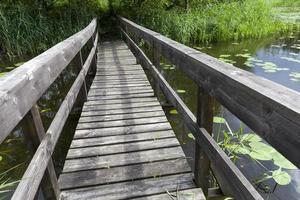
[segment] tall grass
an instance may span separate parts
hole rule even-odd
[[[54,19],[40,13],[36,15],[32,14],[32,10],[21,8],[23,7],[16,7],[18,8],[8,10],[0,9],[0,40],[1,48],[10,56],[23,56],[27,54],[37,54],[43,51],[69,36],[79,30],[86,25],[88,20],[87,17],[79,20],[72,18],[72,16],[64,15],[60,17]]]
[[[205,6],[199,6],[198,8],[187,11],[177,8],[169,10],[163,9],[151,9],[145,0],[145,2],[138,11],[137,16],[135,20],[147,27],[166,35],[182,43],[207,43],[219,41],[240,40],[247,38],[259,38],[271,35],[272,34],[278,34],[290,30],[293,26],[282,22],[273,15],[271,6],[264,1],[260,0],[231,1],[227,1],[220,3],[209,4]]]

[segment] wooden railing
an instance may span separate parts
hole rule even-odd
[[[211,168],[223,192],[227,194],[232,195],[237,199],[263,199],[252,185],[230,159],[222,150],[211,136],[213,121],[213,105],[212,100],[215,99],[262,137],[270,144],[298,167],[300,166],[300,94],[283,86],[240,69],[172,40],[160,34],[138,25],[127,19],[121,17],[119,18],[121,30],[127,40],[128,44],[137,57],[139,62],[151,71],[155,79],[155,88],[160,88],[166,97],[181,114],[185,123],[196,139],[195,172],[195,180],[198,186],[202,187],[203,191],[207,194],[208,190],[208,182],[209,168]],[[157,69],[159,65],[161,57],[163,57],[176,66],[192,80],[199,86],[198,98],[198,107],[197,116],[196,118],[160,73]],[[140,48],[135,44],[142,40],[151,47],[153,54],[153,65]]]
[[[86,76],[92,65],[91,71],[95,72],[96,68],[96,56],[98,36],[96,26],[97,26],[95,18],[87,27],[67,39],[63,41],[9,73],[4,77],[0,79],[0,131],[1,129],[0,139],[1,143],[7,137],[20,121],[25,119],[31,136],[32,140],[36,141],[36,151],[27,169],[19,183],[17,188],[13,195],[12,199],[24,199],[28,200],[34,199],[43,178],[42,189],[47,188],[50,184],[52,187],[53,196],[58,199],[60,194],[56,176],[51,158],[53,152],[58,139],[77,97],[85,100],[87,95],[86,80]],[[79,73],[71,88],[66,96],[47,131],[45,132],[39,111],[37,106],[37,102],[48,89],[53,82],[57,79],[60,74],[75,57],[80,59],[80,66]],[[83,63],[81,50],[86,45],[88,41],[91,41],[92,47],[86,60]],[[47,189],[43,190],[45,196],[50,195],[46,193]]]

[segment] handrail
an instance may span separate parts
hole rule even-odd
[[[1,108],[0,119],[1,123],[0,126],[1,132],[0,139],[1,143],[10,132],[24,117],[29,115],[33,121],[34,130],[39,137],[39,142],[35,153],[31,161],[17,187],[13,195],[12,199],[34,199],[46,170],[51,181],[52,188],[54,190],[54,196],[59,200],[59,189],[51,158],[55,147],[62,130],[78,95],[82,90],[86,95],[86,85],[85,81],[87,73],[92,65],[96,69],[96,55],[98,39],[98,35],[96,31],[96,19],[93,19],[91,23],[84,29],[58,44],[9,73],[4,78],[0,80],[0,110]],[[77,55],[81,56],[81,48],[91,39],[93,45],[84,64],[81,62],[81,69],[76,79],[61,105],[46,133],[45,132],[41,121],[40,114],[37,108],[36,103],[42,95],[56,79],[59,75],[73,59]]]
[[[91,23],[87,27],[63,41],[57,44],[48,50],[25,63],[21,66],[12,71],[2,78],[0,80],[0,131],[1,129],[0,138],[0,143],[4,142],[3,141],[12,130],[21,120],[54,81],[91,37],[96,29],[96,19],[93,19]]]
[[[235,67],[203,53],[172,40],[160,34],[138,25],[127,19],[120,17],[120,22],[126,32],[131,34],[136,38],[142,39],[155,48],[155,51],[160,51],[162,56],[175,65],[198,85],[202,89],[208,94],[215,98],[224,106],[252,129],[266,140],[270,144],[298,167],[300,167],[300,161],[299,157],[300,151],[300,93],[271,81]]]
[[[202,146],[205,152],[208,156],[215,168],[219,170],[219,175],[222,179],[226,180],[227,178],[227,183],[233,192],[236,199],[240,199],[255,200],[263,199],[260,195],[242,173],[222,150],[215,141],[204,128],[200,128],[197,123],[197,119],[194,115],[188,108],[178,95],[164,78],[161,74],[151,62],[144,53],[134,42],[122,28],[121,31],[127,40],[128,44],[131,49],[135,54],[142,66],[151,71],[152,75],[156,80],[159,83],[160,87],[168,100],[179,112],[182,116],[185,123],[189,129],[195,137],[197,143]]]

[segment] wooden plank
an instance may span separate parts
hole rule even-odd
[[[128,69],[142,69],[142,66],[138,64],[133,64],[131,65],[109,65],[111,66],[103,65],[98,65],[97,68],[99,70],[98,72],[102,71],[103,70],[118,70],[122,69],[120,70],[125,69],[123,70]]]
[[[146,92],[144,93],[130,94],[118,95],[102,96],[88,96],[88,101],[93,100],[99,100],[116,99],[126,99],[130,98],[147,97],[154,97],[154,96],[153,92]]]
[[[138,70],[128,71],[117,70],[119,71],[113,71],[111,72],[107,71],[103,71],[99,73],[99,72],[95,75],[98,76],[114,76],[127,75],[131,75],[135,74],[140,75],[138,74],[142,74],[146,73],[142,70]]]
[[[80,130],[76,130],[74,137],[75,138],[79,138],[98,137],[102,136],[121,135],[130,134],[146,132],[152,131],[171,130],[171,128],[170,124],[165,122],[166,123],[148,124],[142,125],[138,125],[123,127],[106,128],[100,129]]]
[[[80,148],[73,148],[69,149],[69,151],[67,155],[67,159],[78,158],[107,155],[114,154],[129,152],[133,152],[146,150],[163,148],[180,146],[180,145],[176,138],[166,138],[164,139],[155,140],[147,141],[142,141],[131,143],[109,145],[109,147],[105,146],[99,146]]]
[[[149,112],[139,113],[130,113],[115,115],[96,116],[90,117],[84,117],[80,118],[79,123],[88,123],[101,122],[112,121],[121,120],[134,119],[145,118],[149,118],[156,117],[165,116],[165,114],[162,110],[160,111]]]
[[[114,115],[130,113],[136,113],[147,112],[156,111],[160,111],[162,110],[161,106],[155,106],[149,107],[145,106],[147,107],[137,107],[133,109],[131,108],[126,109],[126,108],[110,110],[112,109],[105,110],[93,111],[82,112],[81,115],[82,117],[95,116],[110,115]]]
[[[118,127],[135,125],[148,124],[152,124],[156,123],[167,122],[167,118],[164,116],[159,116],[161,117],[146,118],[134,119],[130,119],[111,121],[100,122],[88,123],[82,123],[78,124],[76,129],[78,130],[83,129],[105,128],[110,127]]]
[[[111,85],[112,85],[113,88],[113,85],[117,85],[122,84],[126,85],[127,84],[142,83],[149,83],[149,81],[143,78],[144,79],[139,79],[123,80],[105,80],[101,79],[99,80],[95,80],[94,79],[93,84]]]
[[[0,127],[1,131],[0,138],[1,143],[6,137],[32,107],[35,102],[37,102],[49,87],[70,62],[86,42],[90,39],[96,28],[96,20],[94,19],[86,28],[63,41],[36,57],[27,62],[0,79],[0,107],[1,111],[0,116]]]
[[[130,181],[143,178],[151,178],[159,176],[171,175],[181,173],[185,173],[190,172],[189,165],[185,159],[177,159],[173,160],[163,161],[158,162],[133,165],[103,169],[92,170],[66,173],[61,175],[59,180],[59,184],[61,189],[66,189],[91,186],[96,185],[115,183],[126,181]]]
[[[107,185],[84,188],[62,191],[61,198],[67,200],[71,199],[74,200],[79,200],[84,199],[95,200],[101,198],[108,200],[119,199],[127,199],[149,195],[164,193],[167,191],[176,191],[178,188],[183,189],[189,188],[193,188],[194,186],[192,174],[186,173],[187,174],[182,174],[163,177],[145,179],[141,180],[133,181],[128,184],[128,182]]]
[[[124,99],[117,99],[111,100],[95,101],[90,101],[86,102],[84,106],[97,105],[103,105],[120,104],[134,103],[151,102],[157,101],[157,98],[155,97],[148,97],[146,98],[140,98]]]
[[[197,121],[195,117],[175,91],[171,87],[169,84],[159,72],[152,64],[150,60],[146,56],[138,46],[137,47],[125,32],[124,34],[132,44],[130,45],[135,52],[143,63],[150,69],[154,76],[158,81],[166,97],[179,112],[181,114],[186,126],[193,134],[197,142],[202,148],[205,152],[212,164],[216,170],[214,172],[218,173],[218,180],[226,182],[226,187],[223,189],[230,189],[230,193],[234,195],[238,199],[245,199],[250,200],[263,199],[250,182],[246,178],[225,153],[218,145],[214,139],[208,134],[206,130],[198,127]]]
[[[137,87],[129,88],[130,87],[123,89],[110,89],[112,90],[106,89],[93,89],[89,91],[88,96],[106,96],[119,95],[136,94],[148,92],[153,92],[152,88],[151,87],[145,88],[135,88]]]
[[[137,25],[128,20],[121,18],[122,23],[127,26],[127,29],[142,37],[150,43],[156,43],[161,49],[163,56],[182,71],[209,94],[216,98],[219,102],[261,136],[270,144],[274,147],[297,166],[300,167],[300,160],[298,156],[300,152],[299,146],[300,142],[299,132],[300,122],[300,93],[276,83],[225,63],[217,59],[181,44],[152,31]]]
[[[130,113],[135,113],[133,109],[131,112],[130,111],[130,109],[145,107],[152,106],[156,107],[161,105],[156,101],[154,102],[138,102],[134,103],[108,104],[89,104],[84,106],[82,110],[82,112],[97,111],[106,110],[114,112],[112,111],[114,110],[127,109],[129,112]],[[107,115],[109,115],[109,113],[104,113]],[[125,114],[127,112],[121,112]],[[96,100],[95,103],[97,102]],[[120,101],[119,99],[118,101]],[[162,110],[161,108],[160,110]],[[150,111],[152,111],[151,109]],[[155,109],[154,111],[156,111]]]
[[[64,166],[63,173],[94,169],[100,169],[104,168],[121,166],[135,164],[143,163],[154,162],[162,160],[167,160],[181,158],[186,158],[180,146],[177,147],[163,148],[160,149],[148,150],[137,152],[118,154],[111,155],[98,157],[99,156],[85,158],[73,159],[66,159]]]
[[[131,65],[136,64],[136,59],[121,59],[119,60],[115,59],[117,60],[103,61],[98,61],[97,64],[102,65],[107,65],[105,66],[112,65],[119,65],[117,64],[124,65]]]
[[[138,74],[135,74],[131,75],[127,75],[111,76],[96,76],[94,80],[124,80],[139,79],[147,80],[147,78],[145,74],[144,75]]]
[[[134,83],[128,83],[124,85],[125,84],[118,84],[118,83],[111,85],[106,85],[102,84],[98,83],[100,84],[95,83],[91,85],[90,89],[105,88],[119,88],[134,87],[132,86],[138,87],[151,86],[150,83],[145,81],[146,82]]]
[[[169,194],[166,192],[163,194],[154,195],[142,197],[140,198],[135,198],[135,200],[159,200],[170,199],[190,200],[204,200],[206,199],[205,196],[202,191],[201,188],[194,188],[196,189],[191,189],[181,190],[174,192],[169,193]]]
[[[119,57],[119,58],[131,56],[134,55],[129,51],[123,51],[125,52],[111,53],[107,52],[103,53],[98,53],[99,57],[99,59],[104,58],[111,58],[115,56]]]
[[[150,140],[154,140],[158,139],[175,137],[174,132],[170,130],[166,130],[162,131],[157,131],[140,133],[125,135],[121,135],[104,137],[90,138],[78,139],[74,139],[71,144],[70,148],[79,148],[91,146],[99,146],[115,144],[132,142]]]

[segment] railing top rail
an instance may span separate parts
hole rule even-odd
[[[292,162],[299,167],[300,163],[299,157],[300,151],[299,147],[300,143],[300,93],[281,85],[238,68],[191,48],[170,39],[160,34],[143,27],[127,19],[120,17],[121,24],[125,26],[125,30],[143,39],[160,51],[163,56],[178,67],[197,84],[208,93],[215,98],[230,111],[238,117],[252,129],[264,138],[274,147]]]
[[[7,74],[7,75],[0,79],[0,128],[1,132],[0,137],[0,144],[31,108],[33,105],[42,95],[56,79],[63,70],[92,36],[96,29],[96,19],[93,19],[87,27],[73,35],[67,39],[57,44],[48,50],[25,63],[21,66]]]

